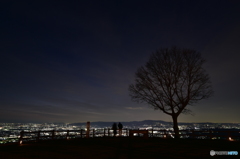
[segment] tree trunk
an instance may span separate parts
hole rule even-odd
[[[175,139],[179,139],[180,138],[179,131],[178,124],[177,120],[178,116],[173,116],[175,115],[172,116],[173,122],[173,127],[175,135]]]

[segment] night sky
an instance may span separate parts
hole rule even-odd
[[[138,68],[146,63],[153,52],[160,48],[174,46],[198,50],[207,61],[205,67],[211,78],[215,95],[207,100],[201,101],[190,108],[195,112],[195,116],[182,114],[178,117],[180,122],[240,122],[240,8],[240,1],[236,0],[174,0],[157,1],[125,0],[100,0],[93,1],[87,0],[83,1],[67,0],[46,1],[42,0],[21,1],[1,0],[0,5],[0,122],[75,122],[98,121],[122,121],[159,120],[172,121],[171,117],[159,111],[153,110],[150,106],[133,102],[129,95],[128,86],[134,82],[134,75]]]

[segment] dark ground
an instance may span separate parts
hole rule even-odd
[[[221,140],[205,140],[183,139],[176,140],[172,139],[150,138],[146,139],[142,138],[118,138],[98,138],[63,140],[43,141],[36,143],[26,143],[20,146],[18,145],[0,145],[0,158],[6,159],[10,158],[17,159],[31,159],[33,158],[46,159],[50,158],[55,159],[67,159],[71,158],[84,159],[136,159],[140,158],[147,159],[157,159],[164,158],[162,159],[175,158],[217,158],[240,158],[240,155],[234,156],[210,156],[210,150],[221,151],[238,151],[240,154],[240,142],[229,141]]]

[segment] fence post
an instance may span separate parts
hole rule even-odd
[[[210,138],[211,140],[213,136],[212,137],[212,132],[209,128],[209,132]]]
[[[152,138],[153,136],[153,127],[152,129]]]
[[[20,137],[18,143],[20,146],[22,144],[23,134],[24,136],[24,131],[23,129],[20,133]]]
[[[39,142],[40,138],[40,129],[38,132],[37,138],[37,142]]]
[[[228,140],[232,139],[230,137],[230,132],[229,130],[227,134],[228,134],[227,140]]]
[[[93,129],[93,132],[92,137],[94,138],[95,133],[95,129]]]
[[[195,133],[193,128],[192,131],[192,138],[195,138]]]
[[[89,138],[90,130],[90,122],[88,120],[87,125],[86,139],[87,138]]]
[[[104,129],[104,138],[105,136],[105,127]]]
[[[82,130],[81,128],[80,133],[81,138],[83,138],[83,128]]]
[[[108,127],[108,138],[110,135],[110,129]]]
[[[69,137],[69,130],[67,130],[66,138],[68,141]]]
[[[164,130],[164,138],[168,137],[167,136],[167,133],[165,128]]]
[[[54,139],[55,135],[55,130],[52,130],[52,141]]]

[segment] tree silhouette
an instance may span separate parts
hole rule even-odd
[[[187,108],[188,105],[192,105],[200,100],[209,98],[213,93],[209,76],[203,67],[205,60],[202,58],[200,53],[194,50],[177,48],[178,47],[173,47],[169,48],[164,48],[160,49],[153,53],[148,61],[145,66],[140,67],[137,71],[135,75],[135,84],[131,84],[129,87],[130,95],[133,101],[140,102],[144,102],[150,105],[156,110],[160,110],[164,113],[171,116],[173,120],[173,127],[175,134],[176,139],[180,138],[179,134],[178,121],[177,122],[178,116],[182,113],[187,114],[191,113],[191,110]]]

